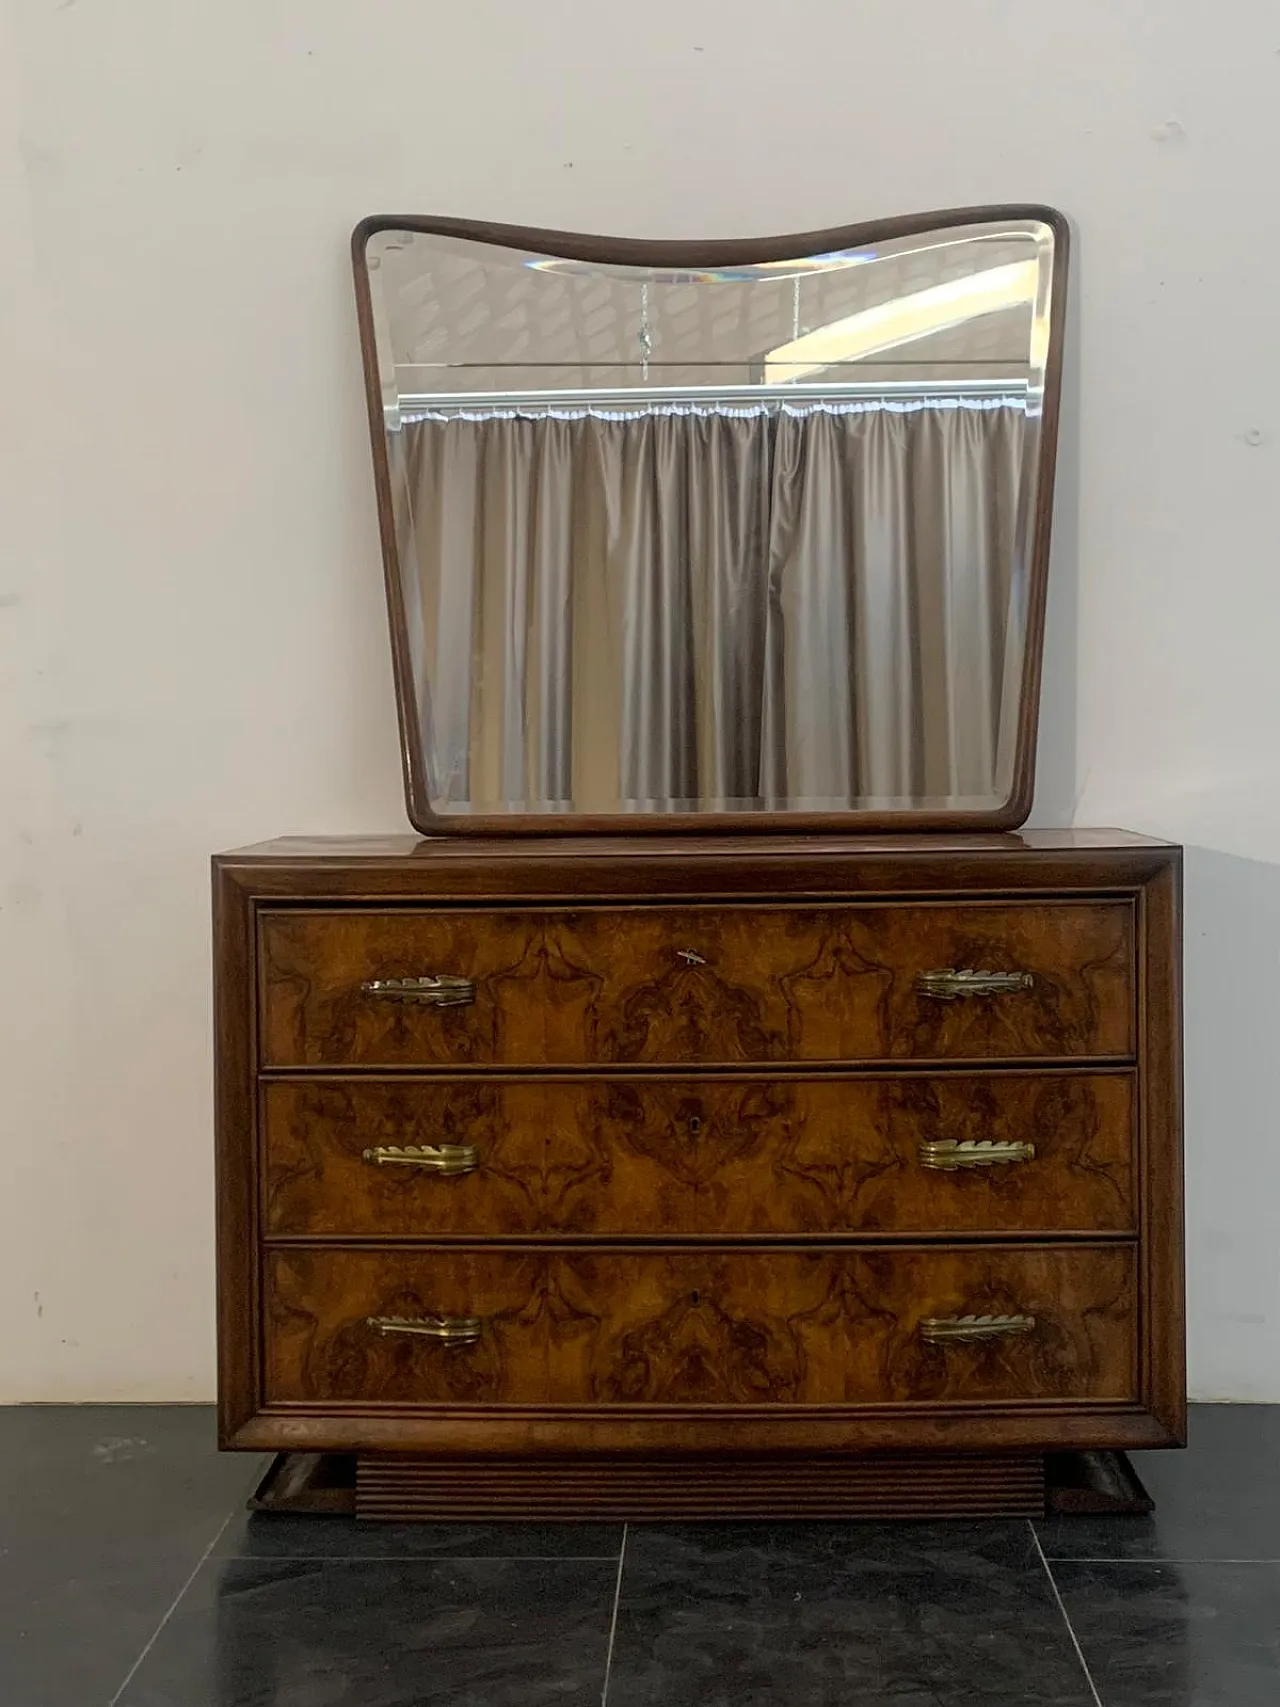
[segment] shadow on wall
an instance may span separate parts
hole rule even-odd
[[[1280,1402],[1280,866],[1188,846],[1186,853],[1185,973],[1189,1369],[1192,1398]]]

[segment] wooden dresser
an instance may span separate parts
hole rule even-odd
[[[1179,850],[1114,831],[980,836],[277,841],[215,860],[218,1089],[221,1439],[228,1448],[358,1454],[359,1510],[370,1515],[717,1515],[1030,1512],[1042,1504],[1046,1452],[1180,1444],[1184,1428],[1179,1029]]]

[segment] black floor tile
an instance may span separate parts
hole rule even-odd
[[[1280,1700],[1280,1564],[1177,1564],[1067,1561],[1053,1565],[1055,1577],[1104,1707],[1275,1707]]]
[[[189,1576],[195,1561],[174,1551],[158,1548],[143,1555],[90,1549],[28,1564],[20,1553],[6,1552],[0,1563],[0,1698],[7,1707],[105,1707]]]
[[[0,1707],[105,1707],[212,1543],[222,1534],[130,1682],[120,1707],[398,1707],[438,1701],[483,1707],[600,1700],[622,1530],[619,1525],[359,1525],[344,1519],[245,1516],[242,1503],[263,1467],[251,1457],[216,1454],[212,1413],[204,1407],[53,1407],[0,1410]],[[634,1526],[629,1532],[608,1707],[890,1703],[902,1707],[1092,1707],[1092,1698],[1025,1524]],[[1107,1707],[1280,1707],[1280,1407],[1193,1407],[1190,1451],[1140,1456],[1138,1466],[1159,1505],[1153,1519],[1063,1519],[1037,1527]]]
[[[242,1504],[261,1473],[262,1460],[253,1455],[218,1454],[213,1407],[84,1405],[0,1407],[0,1539],[22,1546],[42,1543],[54,1532],[84,1541],[96,1536],[118,1538],[127,1533],[150,1542],[209,1543],[211,1517],[220,1520]]]
[[[161,1633],[122,1697],[120,1707],[412,1707],[444,1701],[455,1707],[539,1707],[543,1703],[598,1707],[603,1686],[616,1579],[613,1562],[576,1560],[254,1560],[209,1561]]]
[[[1195,1405],[1191,1409],[1188,1447],[1183,1451],[1136,1453],[1133,1462],[1157,1505],[1152,1517],[1059,1518],[1036,1525],[1044,1550],[1051,1559],[1280,1560],[1280,1406]]]
[[[254,1464],[217,1456],[212,1411],[204,1407],[80,1406],[0,1408],[0,1700],[8,1707],[104,1707],[253,1478]]]
[[[804,1707],[1055,1707],[1092,1707],[1092,1695],[1026,1524],[840,1525],[631,1529],[628,1534],[607,1707],[759,1707],[803,1702]]]
[[[215,1552],[220,1557],[273,1558],[584,1558],[617,1560],[623,1533],[622,1524],[458,1523],[420,1524],[358,1523],[347,1517],[303,1516],[266,1514],[237,1517],[224,1533]]]

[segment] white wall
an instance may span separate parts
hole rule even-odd
[[[371,210],[422,210],[653,236],[762,234],[929,207],[1025,197],[1059,203],[1080,231],[1039,819],[1124,824],[1189,841],[1188,1040],[1193,1382],[1199,1395],[1280,1400],[1280,872],[1277,693],[1280,226],[1274,184],[1280,133],[1280,18],[1265,0],[1082,0],[1050,7],[1019,0],[653,0],[627,7],[586,0],[202,0],[0,0],[0,516],[0,1048],[3,1052],[0,1206],[0,1398],[204,1397],[213,1385],[207,853],[272,834],[402,825],[376,538],[345,243],[354,219]]]

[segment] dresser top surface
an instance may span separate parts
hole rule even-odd
[[[489,862],[495,861],[534,862],[616,859],[753,859],[838,858],[845,859],[948,855],[969,858],[1031,854],[1090,854],[1174,848],[1175,844],[1123,830],[1074,828],[1026,830],[999,834],[931,834],[858,836],[760,834],[751,836],[668,835],[480,838],[471,836],[423,837],[411,833],[331,836],[289,836],[236,848],[218,856],[220,861],[251,863],[281,861],[297,863],[334,862],[343,865],[386,862],[413,864],[438,861]]]

